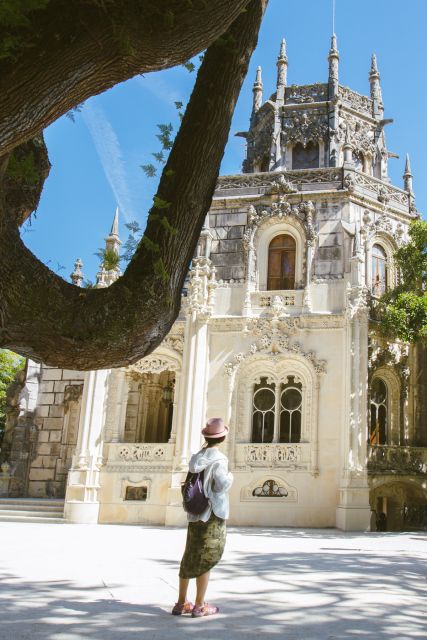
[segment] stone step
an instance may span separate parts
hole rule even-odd
[[[0,507],[0,516],[3,515],[25,517],[37,517],[49,519],[63,517],[63,511],[49,511],[27,510],[23,509],[17,510],[4,509]]]
[[[51,513],[49,512],[57,513],[62,515],[64,508],[64,504],[58,505],[43,505],[26,503],[22,504],[18,504],[14,503],[10,504],[7,504],[0,502],[0,511],[18,511],[23,510],[27,511],[36,512]]]
[[[0,522],[12,522],[35,523],[62,523],[60,524],[66,523],[62,517],[49,517],[43,516],[39,517],[31,513],[31,515],[23,515],[18,512],[0,512]]]
[[[64,499],[55,499],[25,498],[0,498],[0,507],[12,505],[23,505],[27,506],[31,505],[40,506],[54,506],[63,509],[64,503]]]

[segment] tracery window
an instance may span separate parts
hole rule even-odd
[[[267,378],[261,378],[261,382],[255,385],[253,395],[252,426],[252,442],[272,442],[274,434],[275,412],[275,384],[268,384]]]
[[[295,288],[296,243],[294,238],[288,234],[277,235],[269,244],[268,269],[268,273],[267,290],[294,290]]]
[[[374,244],[372,250],[372,291],[373,295],[380,297],[386,292],[388,284],[388,274],[387,255],[382,246],[378,244]]]
[[[319,168],[319,144],[310,142],[305,147],[300,143],[295,144],[292,150],[292,169],[298,169]]]
[[[267,378],[261,378],[260,383],[254,385],[252,400],[252,443],[269,443],[273,442],[288,443],[297,443],[301,441],[302,416],[303,399],[301,383],[297,383],[294,376],[288,376],[286,382],[278,385],[268,382]]]
[[[379,378],[375,378],[372,382],[370,392],[370,435],[369,439],[371,445],[382,445],[387,443],[388,409],[388,390],[384,381]]]
[[[301,436],[302,401],[301,384],[295,385],[292,381],[287,384],[282,386],[280,405],[280,434],[279,441],[283,443],[293,443],[300,442]]]

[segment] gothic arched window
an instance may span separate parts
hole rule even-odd
[[[295,287],[296,243],[294,237],[284,234],[275,237],[270,243],[269,247],[268,266],[268,271],[267,290],[288,290],[296,288]]]
[[[293,443],[300,442],[301,438],[302,408],[302,400],[301,385],[294,384],[291,377],[287,385],[282,385],[282,389],[280,403],[280,432],[279,441],[283,443]]]
[[[372,250],[372,292],[374,296],[380,297],[386,292],[388,284],[388,276],[387,255],[382,246],[378,244],[374,244]]]
[[[252,443],[269,443],[273,442],[288,443],[296,443],[301,441],[302,421],[302,408],[303,400],[301,383],[295,382],[295,376],[288,376],[286,382],[280,384],[268,383],[267,378],[263,377],[258,384],[254,384],[252,399]]]
[[[388,404],[388,391],[385,382],[379,378],[375,378],[371,384],[370,395],[370,435],[369,440],[371,445],[382,445],[387,443]]]
[[[252,415],[252,442],[272,442],[274,434],[275,412],[275,384],[267,384],[267,378],[261,378],[261,383],[254,385]]]
[[[304,147],[301,143],[296,143],[292,150],[292,168],[295,169],[319,168],[319,144],[310,142]]]

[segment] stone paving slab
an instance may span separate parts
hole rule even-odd
[[[177,572],[185,541],[185,529],[141,526],[0,523],[0,640],[42,639],[61,640],[93,639],[106,640],[206,640],[255,638],[297,640],[341,640],[349,638],[402,640],[427,638],[427,535],[422,533],[347,534],[334,530],[230,528],[224,558],[213,571],[208,594],[210,601],[220,606],[221,615],[203,619],[175,618],[169,612],[177,594]]]

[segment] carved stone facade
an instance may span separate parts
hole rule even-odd
[[[200,429],[208,417],[221,415],[231,429],[224,446],[235,478],[231,493],[231,520],[233,524],[331,527],[366,530],[371,520],[371,510],[395,509],[397,496],[405,496],[406,509],[415,509],[425,495],[427,427],[414,427],[420,401],[419,383],[413,377],[415,354],[406,345],[385,343],[377,337],[375,327],[375,279],[383,274],[386,287],[398,282],[392,252],[406,241],[409,223],[417,217],[409,163],[405,169],[404,190],[389,183],[382,97],[376,60],[372,62],[370,98],[339,85],[339,56],[335,35],[330,48],[328,83],[288,87],[286,45],[283,41],[279,54],[277,91],[263,104],[261,70],[257,72],[247,148],[243,175],[221,176],[185,283],[180,314],[168,336],[152,354],[125,369],[82,373],[34,366],[20,400],[20,424],[28,423],[24,447],[16,436],[10,455],[14,495],[63,496],[66,478],[65,514],[68,521],[184,524],[180,490],[190,455],[201,447]],[[117,250],[119,242],[116,216],[107,241]],[[383,272],[375,271],[374,252],[381,250]],[[79,284],[82,269],[77,265],[73,278]],[[106,286],[108,278],[101,273],[98,286]],[[398,476],[399,490],[392,489]]]

